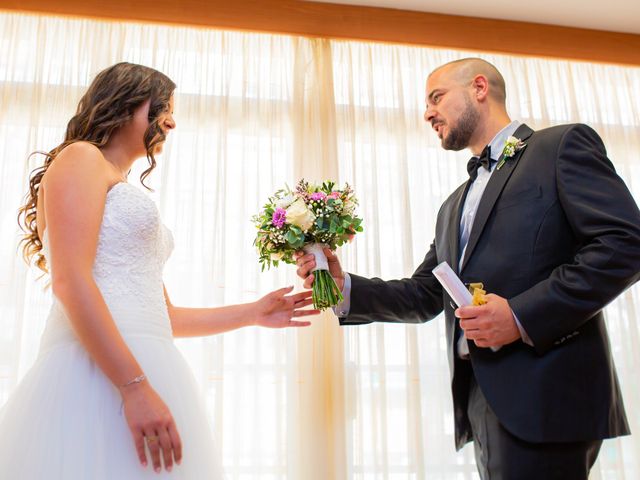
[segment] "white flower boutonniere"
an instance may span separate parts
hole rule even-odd
[[[499,170],[505,163],[507,159],[511,158],[519,151],[523,149],[526,145],[523,141],[516,137],[511,136],[506,139],[502,154],[502,158],[498,164],[495,170]]]

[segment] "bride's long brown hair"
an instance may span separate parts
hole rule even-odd
[[[123,62],[114,65],[100,72],[93,81],[79,102],[76,113],[68,123],[64,141],[49,152],[33,152],[44,155],[44,164],[31,172],[29,180],[29,191],[25,198],[25,204],[19,209],[18,222],[24,234],[20,244],[25,262],[30,263],[36,255],[35,265],[47,273],[46,261],[42,253],[42,240],[37,230],[37,203],[40,184],[45,173],[58,154],[67,146],[78,141],[86,141],[99,148],[106,145],[114,132],[132,119],[134,111],[146,101],[150,99],[149,114],[149,126],[144,135],[144,140],[149,166],[141,175],[140,179],[142,183],[155,167],[154,148],[166,138],[159,124],[159,116],[169,105],[170,98],[177,85],[165,75],[151,68],[140,65]]]

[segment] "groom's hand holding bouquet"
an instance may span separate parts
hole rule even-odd
[[[281,261],[292,264],[301,256],[300,251],[304,251],[308,260],[313,262],[312,269],[315,273],[305,280],[305,288],[313,288],[313,301],[315,309],[325,309],[336,305],[343,300],[341,292],[344,284],[344,274],[333,251],[338,247],[351,240],[356,233],[362,231],[361,219],[355,216],[356,199],[350,186],[346,185],[343,189],[336,189],[334,182],[325,182],[321,185],[313,185],[301,180],[294,191],[287,189],[280,190],[270,197],[260,213],[252,218],[258,230],[254,243],[258,249],[263,270],[277,265]]]
[[[295,255],[297,262],[298,268],[296,272],[299,277],[304,278],[303,286],[308,289],[312,288],[315,277],[313,273],[308,273],[314,271],[317,265],[315,255],[313,254],[307,254],[303,251],[298,251]],[[327,247],[323,251],[327,259],[329,272],[341,292],[344,288],[345,275],[340,263],[336,254]]]

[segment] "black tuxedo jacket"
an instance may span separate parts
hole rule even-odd
[[[462,265],[458,265],[460,215],[469,184],[463,184],[443,203],[437,218],[435,239],[420,266],[410,278],[386,281],[353,275],[349,315],[341,320],[342,325],[370,323],[375,321],[413,323],[429,321],[444,309],[454,405],[457,448],[472,440],[466,412],[470,366],[488,402],[503,426],[517,437],[530,442],[565,442],[601,439],[629,433],[602,312],[602,308],[640,277],[640,211],[626,186],[614,170],[599,136],[587,125],[574,124],[553,127],[535,132],[522,124],[514,134],[527,145],[493,172],[479,205]],[[469,342],[470,361],[460,360],[456,353],[456,331],[452,303],[431,272],[442,261],[448,262],[464,282],[483,282],[487,291],[505,297],[536,347],[517,341],[494,352]]]

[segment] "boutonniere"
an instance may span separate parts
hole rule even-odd
[[[523,149],[526,145],[523,141],[516,137],[511,136],[506,139],[502,154],[502,158],[498,164],[495,170],[499,170],[505,163],[507,159],[511,158],[519,151]]]

